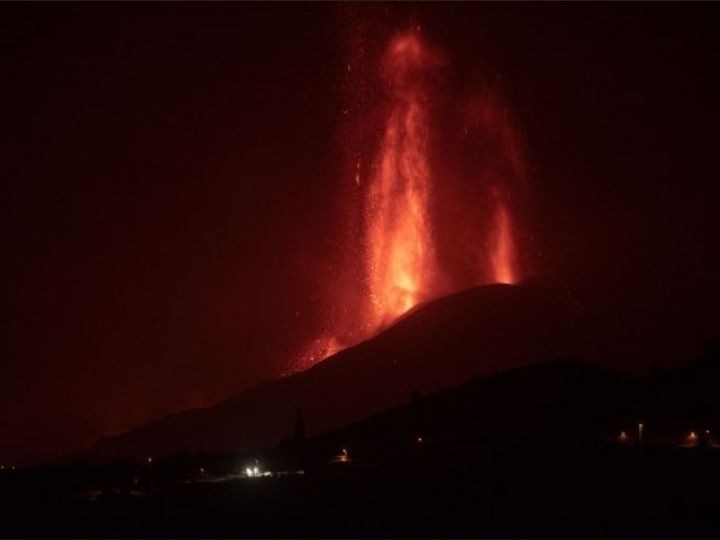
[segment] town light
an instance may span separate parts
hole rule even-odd
[[[337,455],[333,456],[331,462],[336,463],[347,463],[351,461],[347,447],[343,447]]]

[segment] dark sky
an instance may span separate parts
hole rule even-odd
[[[209,404],[247,385],[275,375],[321,325],[324,293],[336,267],[342,209],[337,201],[344,170],[341,139],[345,90],[342,86],[348,12],[332,4],[4,4],[0,6],[0,42],[3,193],[3,351],[0,369],[0,461],[33,462],[177,410]],[[380,43],[412,20],[422,24],[425,37],[446,52],[457,75],[494,77],[509,102],[525,143],[531,174],[528,238],[534,273],[581,288],[599,303],[651,332],[669,328],[678,336],[677,357],[693,351],[692,344],[717,329],[719,259],[717,254],[719,45],[717,4],[473,4],[371,5],[361,9]]]

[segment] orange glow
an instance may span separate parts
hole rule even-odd
[[[322,360],[331,356],[339,351],[343,348],[338,339],[333,334],[324,334],[313,340],[299,356],[289,373],[305,370]]]
[[[341,452],[337,455],[332,458],[331,462],[336,463],[348,463],[352,461],[346,448],[342,448]]]
[[[428,210],[430,191],[430,168],[428,158],[428,116],[422,75],[436,64],[435,58],[427,50],[416,34],[410,33],[397,36],[390,44],[385,58],[384,75],[390,91],[387,117],[372,179],[367,195],[366,218],[366,231],[367,269],[372,315],[371,324],[376,327],[385,326],[417,304],[427,292],[429,279],[434,270],[434,251],[431,237]]]
[[[347,189],[351,189],[347,207],[351,243],[340,245],[348,255],[343,285],[332,290],[332,304],[324,332],[306,346],[286,373],[305,370],[348,346],[377,334],[419,303],[467,288],[490,283],[516,284],[521,278],[516,233],[521,197],[516,195],[524,186],[527,175],[520,138],[509,117],[508,108],[491,90],[473,91],[454,102],[454,93],[443,94],[446,57],[425,42],[418,29],[395,34],[379,58],[360,52],[347,66],[346,73],[363,73],[363,77],[351,80],[346,87],[356,89],[349,98],[358,118],[351,125],[354,136],[347,138]]]
[[[495,206],[491,236],[490,247],[490,259],[492,267],[492,278],[494,282],[499,283],[512,284],[516,282],[515,257],[515,248],[512,230],[512,225],[510,215],[507,207],[495,191],[494,197],[495,201]]]

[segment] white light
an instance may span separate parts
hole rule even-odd
[[[254,475],[258,475],[259,473],[259,469],[257,466],[253,468],[253,473]]]
[[[246,468],[246,474],[248,477],[252,477],[253,475],[253,471],[250,467]]]

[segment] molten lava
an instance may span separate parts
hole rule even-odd
[[[361,79],[347,86],[358,90],[349,98],[359,104],[353,133],[367,135],[349,137],[348,185],[352,187],[352,216],[362,215],[357,235],[348,249],[349,286],[338,288],[328,326],[322,335],[310,343],[290,371],[305,369],[344,348],[374,335],[419,303],[483,283],[516,283],[520,277],[513,214],[516,198],[510,196],[522,187],[525,176],[524,160],[517,135],[509,121],[507,108],[494,98],[493,89],[470,94],[472,100],[459,119],[451,114],[457,103],[438,99],[438,74],[446,65],[439,54],[424,42],[418,31],[400,33],[391,39],[381,59],[379,76],[364,51],[354,60],[357,70],[347,64],[346,73],[365,73]]]
[[[324,334],[311,341],[303,352],[299,355],[294,364],[288,373],[289,374],[295,371],[306,369],[341,350],[343,347],[334,335]]]
[[[517,280],[515,266],[515,248],[510,214],[506,205],[501,199],[497,190],[493,190],[493,199],[495,199],[493,221],[489,246],[489,253],[492,269],[492,277],[494,283],[514,284]]]
[[[428,156],[428,138],[429,130],[423,83],[423,72],[432,69],[436,61],[415,34],[405,34],[395,38],[390,44],[385,61],[384,76],[390,90],[387,118],[373,176],[367,194],[366,219],[366,267],[372,307],[371,324],[376,328],[384,326],[417,304],[428,291],[428,281],[434,273],[434,253],[428,211],[431,172]]]

